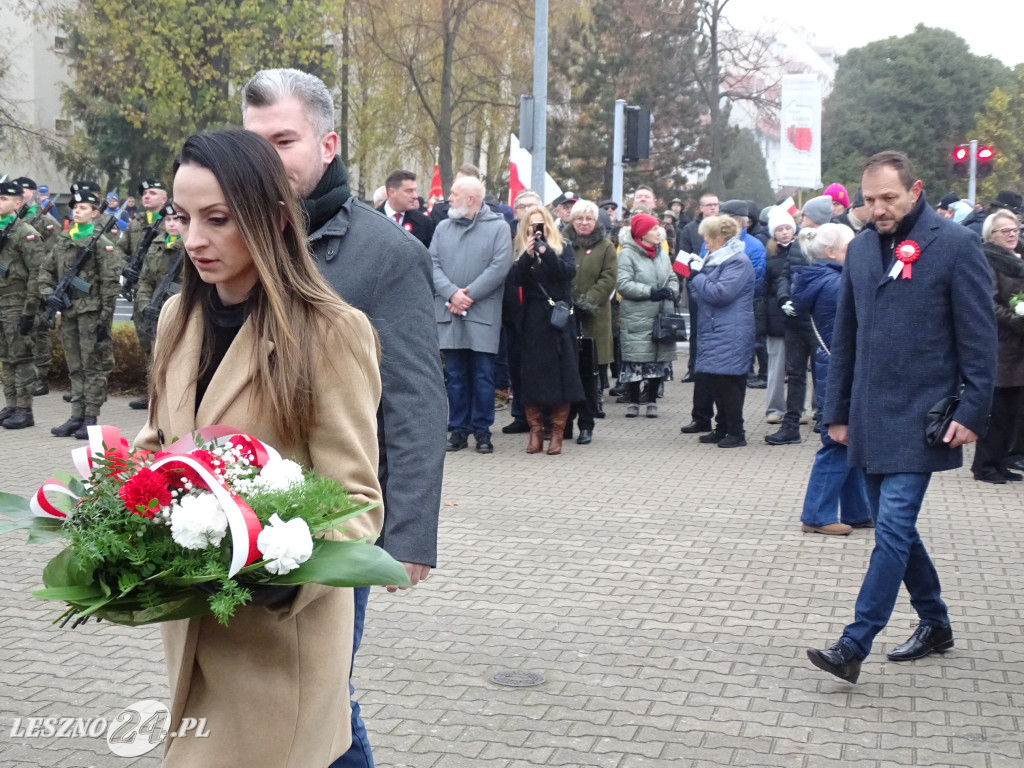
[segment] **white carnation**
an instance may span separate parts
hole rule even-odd
[[[1014,308],[1014,313],[1019,316],[1024,315],[1024,301],[1019,301]]]
[[[302,466],[295,462],[287,459],[270,459],[253,481],[254,490],[273,491],[281,491],[286,490],[293,485],[301,484],[304,479]]]
[[[312,553],[313,541],[306,521],[298,517],[285,522],[275,513],[258,536],[257,547],[265,559],[274,561],[265,564],[267,571],[276,575],[286,574],[307,560]]]
[[[181,546],[190,549],[203,549],[210,545],[219,545],[224,538],[228,525],[228,520],[217,498],[212,493],[203,493],[197,496],[191,495],[184,496],[170,507],[170,526],[173,540]]]

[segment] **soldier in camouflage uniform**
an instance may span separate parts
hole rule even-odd
[[[6,404],[0,412],[0,425],[9,429],[18,429],[33,426],[32,402],[35,383],[31,334],[35,313],[38,309],[38,296],[36,278],[42,256],[42,247],[38,233],[24,221],[15,221],[16,213],[22,204],[22,188],[14,182],[2,182],[0,186],[0,229],[6,228],[11,222],[15,222],[0,256],[0,332],[0,360],[3,366],[3,385]]]
[[[128,261],[133,257],[151,226],[159,222],[164,213],[168,198],[166,186],[160,179],[148,178],[139,184],[139,196],[142,202],[143,208],[132,220],[126,229],[117,245]],[[140,349],[149,362],[152,352],[152,340],[140,333],[136,328]],[[137,322],[141,317],[142,310],[148,303],[148,298],[142,302],[137,291],[133,303],[133,317]],[[128,402],[130,408],[142,410],[148,409],[148,397],[143,395]],[[143,263],[143,269],[149,257],[148,252]],[[159,236],[153,243],[160,244]]]
[[[86,427],[96,424],[100,409],[106,398],[106,389],[109,372],[107,360],[112,357],[111,329],[116,299],[119,294],[122,263],[112,242],[104,236],[99,238],[78,276],[90,286],[87,291],[71,288],[72,305],[68,308],[61,307],[60,337],[67,362],[72,391],[72,415],[67,422],[50,430],[55,436],[64,437],[73,435],[81,440],[88,437]],[[72,197],[72,213],[74,222],[67,231],[60,234],[45,259],[38,278],[39,292],[44,302],[57,299],[51,295],[73,261],[79,248],[89,243],[99,228],[97,224],[100,199],[96,192],[81,189]]]
[[[44,204],[40,205],[36,201],[37,185],[31,178],[21,177],[13,180],[23,188],[23,202],[31,206],[24,220],[36,230],[42,243],[40,251],[40,261],[52,244],[54,236],[60,232],[60,220],[52,213],[56,210],[54,202],[48,199]],[[50,330],[43,324],[36,324],[31,337],[36,377],[36,381],[33,393],[36,397],[48,394],[47,376],[52,360],[52,346]],[[42,310],[41,305],[36,312]]]

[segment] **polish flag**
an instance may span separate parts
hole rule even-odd
[[[532,156],[529,151],[521,147],[515,134],[510,134],[509,171],[509,205],[512,205],[516,195],[524,189],[529,188],[532,176]],[[543,201],[546,206],[560,195],[562,191],[549,174],[545,173],[545,187],[542,194]]]
[[[787,211],[790,216],[795,216],[798,210],[798,208],[792,196],[789,196],[786,200],[779,204],[779,207]]]
[[[435,164],[429,193],[428,204],[431,208],[437,201],[444,199],[444,194],[439,169],[439,165]]]
[[[681,251],[672,264],[673,271],[682,277],[686,278],[690,277],[690,269],[688,264],[689,254],[685,254]]]

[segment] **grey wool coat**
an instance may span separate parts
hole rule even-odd
[[[621,298],[619,315],[621,352],[623,361],[636,363],[649,362],[668,362],[676,359],[676,341],[654,342],[653,337],[654,316],[660,311],[674,312],[672,301],[652,302],[649,297],[653,288],[666,286],[672,290],[673,300],[679,296],[679,281],[672,268],[669,256],[659,248],[653,259],[638,246],[631,242],[626,242],[618,256],[617,289]]]
[[[446,219],[437,226],[430,247],[433,266],[434,296],[434,312],[441,349],[463,349],[496,354],[499,346],[504,281],[512,263],[512,244],[510,227],[503,217],[486,206],[471,219]],[[464,317],[452,314],[444,305],[458,288],[467,288],[467,293],[474,302]]]
[[[874,228],[866,228],[849,245],[840,288],[823,422],[849,425],[848,462],[873,474],[912,472],[928,473],[962,466],[962,448],[929,447],[924,434],[927,411],[938,401],[953,394],[962,396],[953,420],[981,435],[986,429],[996,367],[996,328],[992,295],[992,279],[978,237],[972,231],[938,216],[921,197],[914,212],[919,216],[906,238],[919,244],[922,254],[912,265],[911,279],[889,277],[893,259],[889,252],[883,267],[880,236]]]

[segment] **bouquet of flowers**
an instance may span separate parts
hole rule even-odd
[[[1009,306],[1014,315],[1020,316],[1024,316],[1024,292],[1020,292],[1012,295],[1009,299]]]
[[[127,442],[113,426],[90,426],[88,446],[72,451],[81,478],[57,472],[28,500],[0,493],[0,511],[10,519],[0,522],[0,534],[27,528],[30,542],[59,536],[68,545],[43,568],[44,588],[33,593],[36,598],[64,602],[68,608],[55,621],[82,623],[90,617],[132,626],[211,613],[226,625],[237,607],[251,601],[267,604],[283,601],[301,584],[312,583],[343,587],[410,583],[403,566],[381,549],[359,540],[337,540],[317,535],[343,529],[344,523],[372,506],[353,502],[339,484],[280,456],[273,448],[228,426],[210,427],[172,445],[164,452],[129,451]]]

